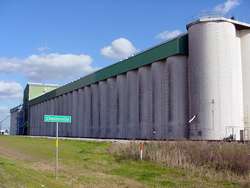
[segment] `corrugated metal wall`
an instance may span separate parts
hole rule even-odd
[[[91,85],[71,92],[42,103],[30,107],[30,124],[31,129],[30,133],[33,135],[42,135],[55,136],[55,125],[52,123],[45,123],[42,121],[45,114],[58,115],[72,115],[72,124],[59,124],[59,136],[80,137],[111,138],[148,139],[185,138],[186,131],[185,127],[188,115],[188,104],[186,63],[188,59],[184,56],[175,56],[161,62],[156,62],[146,66],[128,72]]]

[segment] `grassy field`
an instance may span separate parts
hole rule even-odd
[[[49,139],[5,136],[0,136],[0,187],[12,188],[19,187],[25,188],[26,187],[49,187],[53,188],[74,187],[88,187],[99,188],[103,187],[107,188],[118,187],[228,187],[248,187],[248,183],[240,178],[226,178],[222,175],[218,175],[215,171],[211,176],[211,171],[206,174],[199,171],[174,167],[167,167],[153,162],[119,158],[108,151],[113,143],[69,140],[60,140],[59,145],[59,167],[60,165],[58,181],[54,179],[54,161],[55,140]]]

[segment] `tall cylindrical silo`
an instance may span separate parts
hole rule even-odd
[[[47,100],[45,104],[45,111],[44,115],[50,114],[50,106],[51,100]],[[45,123],[45,129],[46,127],[45,131],[46,129],[45,133],[45,136],[49,136],[50,134],[50,129],[51,123]],[[43,117],[42,118],[43,120]]]
[[[240,31],[241,45],[242,71],[243,77],[242,75],[243,81],[243,90],[244,116],[244,126],[249,128],[250,126],[250,29],[248,29]],[[248,139],[250,139],[250,134],[249,137]]]
[[[38,136],[41,136],[42,134],[42,128],[40,119],[41,119],[42,104],[43,103],[39,103],[38,106],[38,113],[37,120],[38,132]]]
[[[45,101],[45,111],[43,115],[44,116],[45,115],[49,114],[49,100]],[[50,123],[44,123],[45,129],[44,137],[45,136],[47,136],[48,135]],[[43,118],[42,116],[42,121],[43,119]]]
[[[138,75],[139,73],[139,121],[140,127],[138,130],[138,137],[144,139],[149,139],[153,137],[153,131],[154,133],[153,126],[152,118],[153,116],[153,103],[152,105],[153,99],[152,80],[152,71],[151,66],[146,66],[139,68]]]
[[[168,138],[175,139],[182,139],[186,138],[187,131],[188,111],[188,90],[187,63],[187,57],[185,56],[174,56],[167,58],[167,63],[169,67],[170,76],[169,77],[169,103],[168,126],[168,132],[169,130]]]
[[[54,114],[56,115],[60,115],[59,104],[59,97],[57,97],[53,100],[55,100],[55,109]],[[53,126],[53,136],[56,136],[56,126]]]
[[[43,117],[45,113],[45,107],[46,101],[45,101],[41,103],[41,113],[39,118],[40,120],[41,132],[41,136],[44,136],[45,134],[45,128],[46,130],[45,124],[43,120]]]
[[[36,112],[35,119],[35,125],[36,129],[35,127],[36,132],[35,130],[35,135],[38,136],[40,131],[39,126],[38,120],[39,112],[39,104],[34,105],[36,106],[35,114]]]
[[[128,90],[127,79],[125,74],[123,74],[117,76],[117,87],[118,91],[117,106],[118,104],[117,111],[117,125],[119,130],[118,133],[118,138],[126,138],[127,133],[128,129],[127,130],[128,120],[128,112],[129,114],[128,107]]]
[[[139,124],[139,80],[138,71],[134,70],[132,71],[127,72],[127,76],[128,92],[128,123],[126,129],[127,129],[127,133],[126,137],[129,138],[136,139],[134,138],[139,138],[140,129]]]
[[[116,78],[110,78],[107,80],[108,88],[108,102],[109,102],[108,106],[109,110],[107,116],[108,114],[108,122],[107,137],[110,138],[117,138],[119,134],[119,128],[117,122],[117,117],[118,99],[118,95]]]
[[[44,109],[43,113],[41,117],[41,121],[43,122],[43,136],[47,136],[49,125],[49,123],[44,122],[43,119],[44,115],[48,114],[48,100],[47,100],[45,101],[44,101],[43,105],[44,105],[43,109]]]
[[[69,107],[67,115],[68,115],[73,117],[73,107],[74,109],[73,104],[73,93],[74,91],[70,92],[69,91],[68,98],[68,107]],[[72,137],[72,132],[73,128],[71,128],[75,125],[72,123],[68,124],[65,124],[67,129],[67,135],[68,137]]]
[[[85,127],[84,122],[84,114],[85,110],[83,109],[85,109],[84,98],[84,89],[82,88],[80,88],[77,93],[78,102],[76,107],[77,111],[77,117],[78,117],[76,126],[77,136],[78,137],[84,137],[85,134],[84,125]]]
[[[77,108],[79,104],[78,91],[79,90],[74,90],[72,96],[73,100],[72,98],[72,121],[71,125],[72,131],[72,135],[70,136],[75,137],[79,136],[78,135],[78,127],[77,123],[79,120],[78,114],[78,110]]]
[[[92,137],[91,133],[93,132],[92,129],[93,128],[92,119],[93,114],[92,113],[92,100],[91,91],[90,87],[85,87],[84,90],[84,117],[83,115],[84,119],[84,137]]]
[[[63,110],[64,106],[64,102],[63,99],[64,99],[63,95],[60,95],[57,100],[57,109],[58,115],[64,115]],[[61,136],[63,135],[63,127],[61,126],[59,126],[58,135]],[[55,130],[55,136],[56,134],[56,128]]]
[[[38,108],[39,104],[35,104],[37,105],[34,105],[35,110],[34,111],[34,125],[35,127],[34,134],[36,137],[39,133],[38,117],[39,114],[38,115],[39,111],[38,113]]]
[[[108,107],[108,94],[107,81],[100,81],[98,85],[99,85],[100,99],[100,136],[101,138],[105,138],[107,133],[108,121],[108,115],[107,117],[108,112],[110,109]]]
[[[54,102],[54,98],[52,99],[50,99],[49,108],[50,112],[49,110],[49,114],[54,115],[54,106],[55,106]],[[49,131],[49,135],[52,136],[53,136],[53,128],[54,124],[50,124]]]
[[[42,113],[40,117],[41,124],[42,128],[42,136],[45,136],[46,134],[47,122],[46,124],[43,120],[43,117],[46,113],[46,105],[47,101],[43,101],[45,102],[42,102]]]
[[[57,115],[55,112],[55,107],[56,109],[55,102],[55,98],[54,98],[49,101],[51,101],[50,104],[51,111],[50,112],[51,115]],[[50,136],[54,136],[54,130],[55,124],[51,124],[50,129]]]
[[[63,95],[62,105],[63,107],[62,115],[68,115],[68,108],[69,110],[68,102],[69,94],[67,93]],[[68,125],[62,124],[60,126],[62,130],[62,135],[60,136],[66,137],[67,135],[67,128],[66,126]]]
[[[65,98],[66,102],[65,103],[66,105],[64,111],[65,109],[64,114],[65,115],[72,115],[70,114],[71,104],[71,92],[69,92],[65,94]],[[63,123],[62,124],[64,128],[64,134],[65,132],[64,136],[67,137],[69,133],[68,129],[68,125]]]
[[[241,75],[241,63],[237,53],[238,49],[235,25],[229,22],[220,20],[215,21],[201,21],[192,23],[188,25],[189,43],[189,57],[188,61],[189,87],[189,109],[190,111],[189,116],[195,118],[190,125],[190,139],[196,139],[221,140],[226,136],[226,130],[232,127],[241,127],[243,123],[242,104],[242,86],[240,81]],[[233,106],[237,103],[237,107]]]
[[[35,104],[37,105],[33,105],[34,109],[34,114],[33,115],[34,121],[33,119],[34,124],[34,128],[33,135],[37,135],[38,133],[37,127],[38,129],[37,122],[37,114],[38,116],[37,107],[39,105]]]
[[[35,107],[37,106],[34,105],[30,107],[32,108],[32,114],[29,115],[33,117],[31,117],[32,119],[31,123],[32,121],[32,130],[30,134],[30,135],[34,135],[35,133],[36,126],[35,125],[35,115],[36,111],[35,113],[36,108]]]
[[[37,109],[38,113],[37,118],[37,122],[36,120],[37,124],[37,129],[38,127],[37,131],[38,129],[37,133],[39,133],[36,135],[41,136],[41,132],[42,132],[40,119],[41,113],[41,103],[40,103],[36,105],[38,106]]]
[[[92,127],[93,133],[92,135],[94,138],[98,138],[100,134],[100,99],[99,94],[100,96],[100,90],[99,92],[98,86],[97,84],[93,84],[92,86],[91,84],[92,101]]]
[[[42,128],[41,121],[42,107],[42,103],[39,103],[38,106],[38,110],[37,108],[38,112],[37,121],[38,131],[38,135],[41,136],[42,134]]]
[[[30,128],[30,135],[33,135],[34,125],[34,115],[33,117],[34,111],[34,106],[31,106],[30,109],[29,115],[30,113],[29,117],[30,117],[29,123],[30,122],[29,126]]]
[[[153,134],[155,139],[167,139],[166,132],[167,134],[168,116],[169,107],[168,102],[169,94],[168,89],[169,91],[168,84],[169,81],[168,76],[168,72],[166,60],[161,62],[154,62],[152,65],[153,95],[153,124],[154,134]]]
[[[36,134],[37,136],[41,135],[41,130],[40,117],[41,107],[41,103],[40,103],[35,106],[37,106],[36,113],[37,111],[36,120],[36,124],[37,130]]]

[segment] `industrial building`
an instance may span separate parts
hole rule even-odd
[[[59,136],[70,137],[135,139],[169,139],[220,140],[231,136],[235,139],[250,139],[250,25],[235,20],[219,17],[208,17],[199,19],[187,25],[187,33],[107,67],[73,82],[36,97],[24,100],[25,114],[27,125],[27,134],[37,136],[56,136],[54,123],[43,123],[43,115],[72,115],[72,124],[60,124],[59,129]]]
[[[57,88],[59,86],[57,85],[48,84],[34,83],[28,83],[25,88],[24,90],[23,99],[23,104],[19,105],[15,107],[10,110],[11,117],[10,120],[10,134],[13,135],[27,135],[29,131],[29,105],[29,101],[44,94]]]

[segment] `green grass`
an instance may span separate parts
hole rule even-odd
[[[242,181],[235,179],[224,179],[220,176],[205,176],[197,171],[178,168],[168,168],[152,162],[132,160],[123,160],[111,154],[108,150],[111,144],[107,142],[98,142],[63,140],[59,140],[59,165],[60,167],[58,180],[55,180],[54,173],[54,164],[55,140],[51,139],[30,138],[24,137],[0,136],[0,187],[49,187],[53,188],[60,187],[108,187],[106,188],[115,187],[229,187],[243,187]]]

